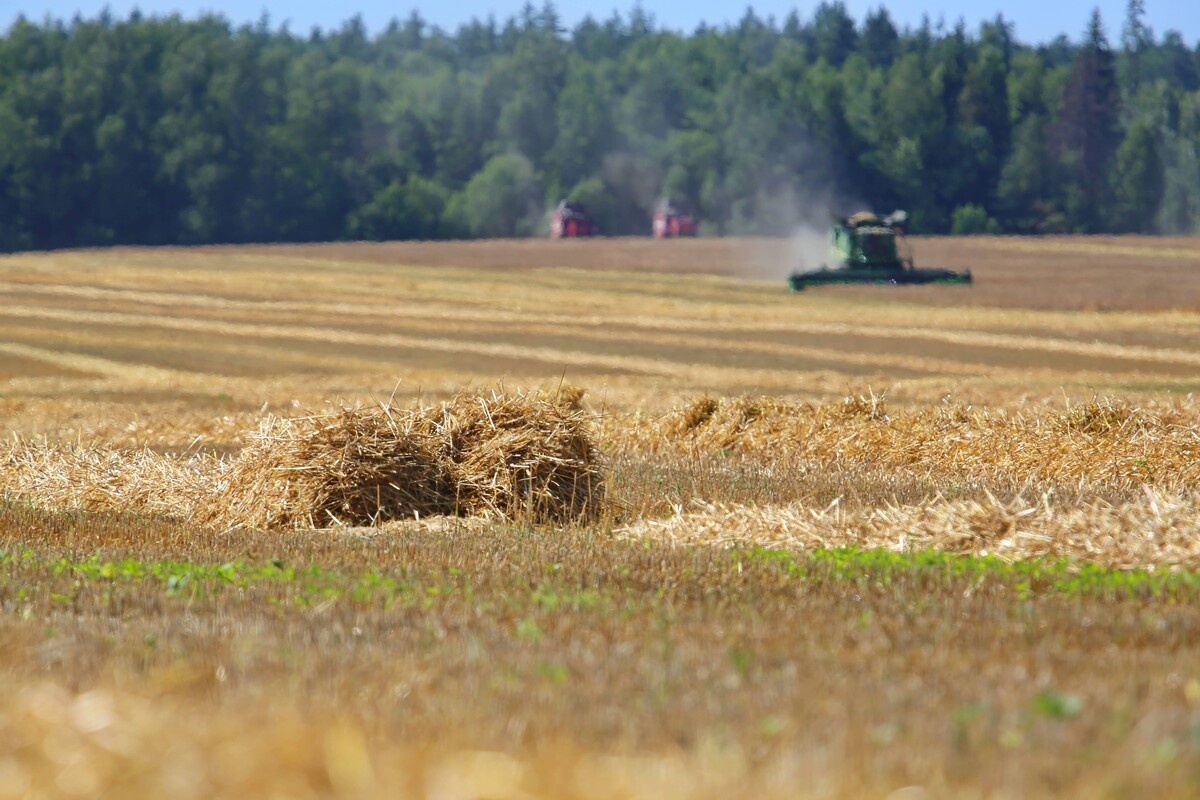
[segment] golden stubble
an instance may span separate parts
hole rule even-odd
[[[1200,423],[1195,398],[1200,304],[1194,239],[918,239],[918,264],[974,269],[973,288],[850,289],[791,294],[761,275],[785,254],[785,241],[397,244],[90,251],[0,257],[0,429],[3,433],[0,568],[0,797],[289,796],[558,798],[1196,796],[1200,618],[1189,593],[1064,596],[1046,588],[918,570],[891,581],[815,571],[799,581],[770,553],[842,547],[962,553],[1185,574],[1196,569]],[[578,411],[606,486],[589,521],[552,523],[500,502],[469,515],[384,519],[382,486],[365,519],[296,509],[302,475],[369,476],[401,436],[375,424],[363,435],[361,409],[427,409],[498,386]],[[207,565],[274,577],[191,583],[95,577],[87,564]],[[477,488],[503,489],[497,465],[537,461],[517,439],[484,438]],[[239,496],[221,481],[240,458],[252,491]],[[519,429],[550,441],[558,427],[536,424]],[[422,470],[391,482],[431,486]],[[365,587],[401,585],[392,600]]]

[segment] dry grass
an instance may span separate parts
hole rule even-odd
[[[990,406],[1115,394],[1138,402],[1163,391],[1195,392],[1200,333],[1189,244],[1148,239],[1007,240],[982,238],[921,240],[916,247],[922,262],[975,267],[979,281],[973,288],[829,289],[800,295],[785,290],[787,243],[776,240],[661,242],[622,240],[579,243],[517,242],[94,251],[0,257],[0,348],[14,358],[0,397],[62,404],[120,395],[139,405],[157,394],[188,401],[211,416],[339,395],[352,402],[390,394],[400,380],[400,397],[450,397],[464,385],[492,385],[499,376],[518,386],[567,381],[588,386],[612,408],[662,407],[700,393],[785,395],[793,399],[829,400],[852,392],[885,391],[894,403],[926,404],[947,395]],[[14,421],[26,435],[44,433],[64,415],[48,407],[45,416]],[[1170,295],[1170,308],[1129,287],[1132,279]],[[1131,273],[1126,282],[1114,279],[1118,268]]]
[[[890,409],[883,398],[869,394],[824,404],[792,403],[773,398],[736,398],[720,401],[705,395],[663,415],[610,416],[601,439],[613,443],[616,455],[661,452],[696,456],[725,452],[743,455],[805,472],[864,467],[883,472],[901,472],[946,488],[975,485],[1006,493],[1086,490],[1115,496],[1135,492],[1148,483],[1166,490],[1190,490],[1200,486],[1200,408],[1191,397],[1138,407],[1105,397],[1067,408],[979,409],[951,402],[931,407]]]
[[[20,759],[0,763],[0,797],[19,797],[35,791],[43,796],[170,797],[182,800],[217,797],[452,798],[589,800],[649,797],[725,798],[750,793],[759,798],[794,798],[810,767],[805,760],[781,754],[763,771],[741,748],[710,746],[697,753],[681,752],[650,756],[599,754],[565,741],[546,743],[533,752],[515,755],[496,750],[463,749],[448,743],[407,744],[368,736],[354,720],[344,715],[317,722],[297,709],[260,704],[234,715],[214,714],[210,705],[187,700],[144,696],[105,687],[75,694],[52,682],[33,682],[9,689],[0,722],[0,739],[22,755]],[[188,719],[185,729],[174,720]]]
[[[801,551],[828,548],[880,549],[898,552],[931,550],[978,555],[993,555],[1012,561],[1046,557],[1070,559],[1079,564],[1096,564],[1119,569],[1183,569],[1200,572],[1200,493],[1182,497],[1148,491],[1142,499],[1114,505],[1099,501],[1083,504],[1060,504],[1045,496],[1037,503],[1017,499],[1006,503],[991,497],[984,501],[947,501],[940,498],[909,506],[884,506],[845,512],[836,501],[823,509],[804,505],[754,507],[697,504],[665,520],[648,519],[620,529],[617,533],[635,540],[664,540],[677,545],[756,546]]]
[[[972,270],[977,283],[968,291],[943,287],[914,287],[903,292],[904,303],[1088,311],[1188,309],[1200,308],[1200,248],[1197,237],[1077,236],[1040,237],[913,237],[912,246],[918,265]],[[308,258],[348,264],[416,264],[450,267],[472,264],[499,270],[531,271],[569,267],[593,272],[642,271],[665,274],[704,274],[779,280],[797,266],[794,247],[785,239],[723,239],[656,242],[631,238],[575,242],[505,241],[447,244],[425,243],[345,244],[212,249],[214,255],[249,252],[261,257]],[[894,289],[835,289],[824,294],[877,298],[895,295]]]
[[[393,519],[452,514],[466,514],[558,524],[596,520],[604,502],[605,479],[597,449],[584,425],[584,413],[569,406],[579,398],[567,394],[565,404],[518,393],[466,394],[432,408],[344,407],[330,413],[305,417],[265,419],[236,457],[224,459],[202,454],[183,460],[148,450],[123,451],[94,446],[53,447],[43,443],[15,442],[0,461],[0,492],[42,507],[164,516],[201,526],[228,529],[247,527],[263,530],[373,524]]]
[[[55,447],[39,442],[16,442],[0,450],[0,497],[7,501],[18,500],[53,509],[142,514],[188,520],[200,513],[212,496],[211,477],[222,469],[220,462],[203,456],[185,461],[159,455],[149,450],[133,451],[113,450],[97,444]]]
[[[1197,237],[1077,236],[1042,237],[915,237],[912,244],[920,265],[971,268],[977,282],[973,291],[956,299],[944,293],[922,293],[922,302],[976,306],[1086,311],[1196,309],[1200,304],[1200,279],[1196,269],[1200,261],[1200,241]]]

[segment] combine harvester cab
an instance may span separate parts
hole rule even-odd
[[[652,231],[654,238],[696,237],[698,233],[698,224],[693,214],[685,208],[664,198],[660,202],[653,215]]]
[[[869,212],[861,212],[839,220],[831,229],[831,252],[836,264],[832,266],[822,265],[817,269],[796,271],[788,278],[791,289],[799,291],[807,287],[837,284],[909,285],[934,283],[947,284],[969,284],[973,282],[970,271],[959,272],[943,269],[917,269],[907,251],[903,227],[908,218],[905,212],[897,211],[883,218]]]
[[[552,239],[588,237],[599,235],[599,230],[586,208],[580,203],[563,201],[553,210],[551,218],[550,235]]]

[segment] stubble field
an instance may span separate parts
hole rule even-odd
[[[832,288],[789,294],[783,281],[798,252],[784,240],[497,242],[82,251],[0,257],[0,672],[0,796],[568,798],[691,797],[1194,797],[1200,789],[1200,325],[1200,240],[1188,238],[915,239],[918,265],[973,269],[974,287]]]

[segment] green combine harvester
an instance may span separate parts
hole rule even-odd
[[[831,229],[831,254],[838,263],[834,266],[822,265],[814,270],[796,272],[790,275],[789,284],[793,290],[800,291],[807,287],[840,284],[910,285],[915,284],[969,284],[973,282],[970,271],[958,272],[942,269],[918,269],[913,266],[912,257],[900,251],[905,249],[903,226],[907,220],[907,212],[897,211],[883,218],[869,212],[861,212],[839,220]]]

